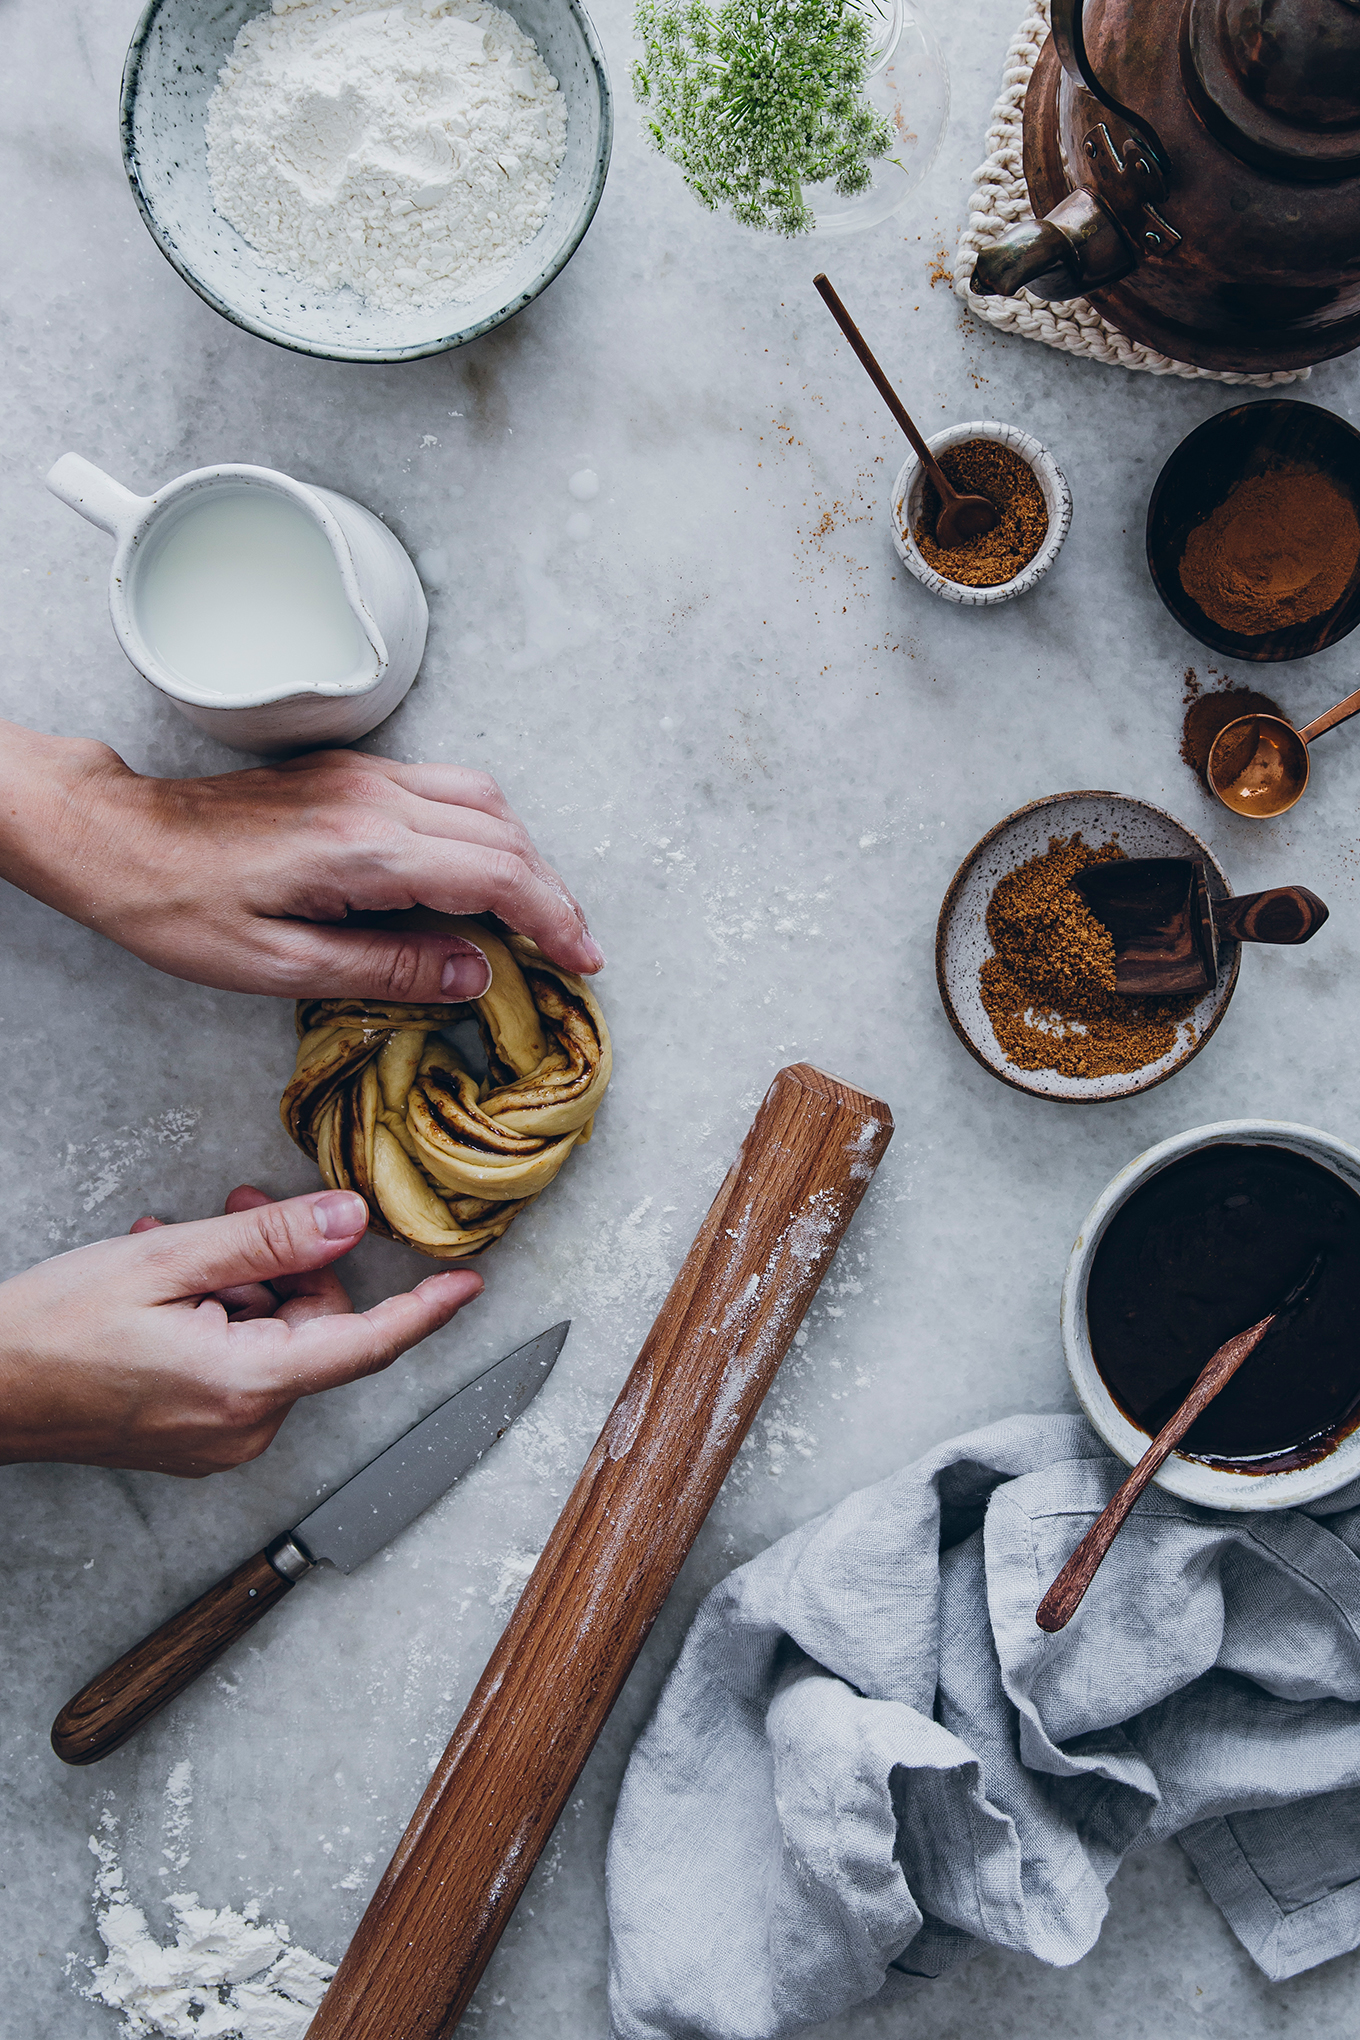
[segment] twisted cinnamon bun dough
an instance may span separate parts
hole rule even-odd
[[[282,1099],[281,1116],[293,1140],[317,1160],[328,1187],[355,1189],[369,1201],[371,1229],[443,1260],[472,1256],[505,1231],[513,1219],[553,1179],[574,1146],[587,1140],[611,1072],[611,1042],[599,1005],[583,979],[546,961],[528,938],[494,932],[482,922],[419,911],[402,917],[403,925],[438,929],[473,942],[486,954],[494,975],[486,994],[467,1005],[418,1006],[353,999],[299,1001],[295,1017],[300,1040],[295,1071]],[[480,1084],[440,1031],[470,1013],[477,1018],[491,1074]]]

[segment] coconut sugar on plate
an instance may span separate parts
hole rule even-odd
[[[1113,949],[1107,932],[1069,882],[1083,866],[1123,856],[1201,859],[1212,898],[1226,898],[1232,889],[1208,846],[1175,817],[1146,802],[1112,792],[1084,791],[1047,796],[1013,812],[986,833],[962,862],[944,896],[936,931],[936,977],[945,1014],[961,1043],[991,1076],[1034,1097],[1083,1105],[1132,1096],[1166,1080],[1199,1054],[1217,1029],[1235,990],[1241,966],[1237,944],[1223,944],[1217,981],[1201,994],[1153,1001],[1131,1000],[1113,990]]]
[[[1046,852],[1025,862],[999,880],[987,906],[986,925],[994,953],[980,966],[981,995],[998,1043],[1008,1060],[1023,1069],[1054,1070],[1076,1078],[1138,1072],[1176,1050],[1183,1026],[1192,1029],[1197,994],[1160,1000],[1132,998],[1115,991],[1115,952],[1112,937],[1069,883],[1078,870],[1125,856],[1115,841],[1094,849],[1077,835],[1051,838]]]

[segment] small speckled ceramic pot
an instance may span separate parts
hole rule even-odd
[[[1287,1123],[1243,1119],[1200,1126],[1163,1141],[1132,1160],[1106,1187],[1082,1224],[1067,1267],[1061,1299],[1062,1338],[1069,1373],[1086,1416],[1112,1451],[1133,1466],[1151,1442],[1147,1433],[1131,1422],[1111,1395],[1097,1369],[1091,1347],[1086,1307],[1087,1289],[1096,1251],[1110,1222],[1135,1191],[1153,1175],[1181,1157],[1217,1144],[1280,1146],[1332,1171],[1353,1190],[1360,1191],[1360,1150],[1320,1130]],[[1184,1499],[1216,1510],[1255,1511],[1297,1506],[1332,1493],[1360,1477],[1360,1430],[1353,1430],[1315,1464],[1280,1472],[1251,1474],[1231,1471],[1173,1452],[1153,1479],[1154,1484]]]
[[[1065,477],[1047,450],[1034,437],[1011,425],[987,421],[956,424],[926,441],[935,457],[970,440],[987,439],[1009,447],[1031,466],[1043,493],[1048,516],[1048,530],[1042,546],[1020,573],[1010,580],[990,587],[971,587],[944,578],[926,563],[911,535],[919,518],[926,481],[925,471],[913,451],[897,476],[891,495],[892,538],[896,552],[913,576],[934,594],[963,606],[991,606],[1027,593],[1042,579],[1059,553],[1072,521],[1072,496]]]

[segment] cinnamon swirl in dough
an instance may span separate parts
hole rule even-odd
[[[494,975],[485,995],[466,1005],[415,1006],[347,998],[298,1002],[298,1062],[281,1104],[282,1119],[294,1141],[317,1160],[328,1187],[356,1189],[369,1202],[372,1229],[444,1260],[479,1253],[553,1179],[574,1146],[587,1140],[612,1070],[609,1034],[596,999],[582,978],[547,962],[528,938],[493,931],[481,922],[420,911],[403,917],[403,925],[440,929],[475,943],[486,954]],[[466,1014],[476,1015],[490,1069],[480,1084],[441,1031]]]

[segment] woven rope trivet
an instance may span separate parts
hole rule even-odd
[[[1078,355],[1132,370],[1264,388],[1307,378],[1309,368],[1255,374],[1207,369],[1178,361],[1136,342],[1107,322],[1085,297],[1047,303],[1025,290],[1013,298],[975,297],[968,286],[977,255],[1017,223],[1034,218],[1023,174],[1023,104],[1030,79],[1048,33],[1048,0],[1033,0],[1007,51],[1001,92],[995,103],[986,137],[987,158],[971,180],[978,188],[969,199],[969,220],[959,236],[952,286],[974,316],[999,328]]]

